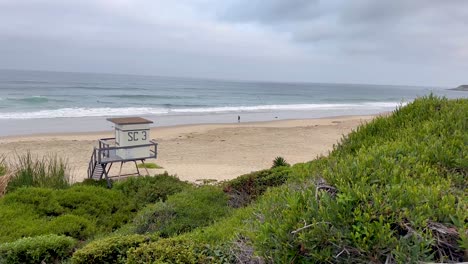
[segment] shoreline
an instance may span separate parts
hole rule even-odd
[[[146,160],[161,165],[164,169],[150,169],[150,175],[166,171],[170,174],[177,175],[180,179],[195,182],[202,179],[228,180],[253,171],[269,168],[273,159],[278,156],[282,156],[291,164],[309,161],[321,155],[326,155],[341,138],[359,125],[373,119],[376,115],[360,115],[356,116],[343,116],[255,122],[200,124],[191,124],[171,126],[151,127],[151,137],[159,143],[158,160]],[[29,151],[34,155],[39,156],[54,154],[67,160],[71,168],[73,181],[78,182],[86,178],[86,171],[93,147],[97,145],[97,139],[114,135],[112,130],[95,132],[53,133],[12,136],[0,137],[0,155],[5,155],[11,159],[15,153],[20,154]],[[134,164],[126,163],[122,173],[129,173],[135,171]],[[118,171],[113,168],[110,174],[115,176]]]
[[[339,116],[352,116],[375,115],[382,112],[394,111],[394,107],[387,109],[373,110],[373,111],[362,109],[336,110],[313,110],[279,111],[249,112],[227,113],[213,113],[191,114],[163,115],[139,115],[153,121],[155,127],[170,127],[182,125],[223,124],[238,124],[238,116],[241,117],[241,123],[263,122],[287,120],[299,120],[319,118],[331,118]],[[112,130],[112,124],[106,121],[107,116],[91,117],[55,118],[17,119],[0,119],[0,137],[25,135],[28,136],[40,134],[53,134],[74,133],[103,132]]]
[[[392,112],[389,111],[376,114],[354,115],[341,115],[325,117],[307,118],[300,119],[298,118],[258,121],[244,122],[236,123],[238,122],[224,123],[205,123],[183,124],[172,125],[154,126],[150,127],[151,131],[160,129],[165,130],[165,129],[190,128],[196,127],[225,126],[275,126],[283,122],[300,122],[325,119],[336,119],[359,118],[366,117],[373,118],[378,116],[390,114]],[[113,132],[113,130],[91,130],[87,131],[56,132],[33,133],[29,134],[10,135],[0,136],[0,141],[12,139],[15,140],[24,139],[52,137],[87,136],[96,136],[105,135]],[[107,122],[106,117],[102,117],[103,122]]]

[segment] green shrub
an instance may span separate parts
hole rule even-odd
[[[122,236],[118,235],[93,241],[74,253],[71,261],[76,264],[83,263],[83,264],[94,263],[126,263],[127,255],[127,251],[132,248],[135,248],[141,245],[154,241],[154,237],[149,236],[137,235]]]
[[[202,226],[206,226],[223,217],[229,213],[229,208],[227,204],[227,197],[218,187],[212,186],[203,186],[195,189],[192,189],[169,196],[166,202],[161,202],[145,207],[134,219],[133,225],[135,232],[140,234],[158,232],[162,237],[170,236],[186,232]]]
[[[232,207],[236,208],[245,206],[265,192],[267,188],[281,185],[286,182],[290,175],[291,169],[285,166],[264,170],[240,176],[223,184],[223,189],[229,196],[229,203]]]
[[[49,233],[54,234],[61,234],[81,240],[84,240],[92,236],[96,233],[97,229],[95,222],[82,216],[79,216],[71,214],[64,214],[54,218],[48,223],[49,228],[47,229]]]
[[[64,212],[63,208],[60,205],[56,199],[56,195],[57,191],[51,189],[39,188],[28,188],[24,187],[19,189],[4,196],[0,203],[0,206],[4,205],[21,208],[23,206],[25,206],[37,215],[41,217],[44,216],[55,216],[59,215]]]
[[[93,186],[105,188],[108,188],[108,183],[106,179],[97,180],[86,178],[88,179],[83,180],[82,182],[76,183],[72,186],[78,186],[82,185],[87,186]],[[110,179],[111,185],[112,186],[114,185],[113,181],[114,180]]]
[[[116,183],[114,189],[101,188],[99,181],[96,186],[89,186],[95,184],[88,182],[74,185],[69,188],[61,190],[42,188],[23,187],[9,193],[0,201],[0,242],[9,242],[27,236],[34,236],[46,234],[64,234],[82,240],[90,238],[97,234],[106,234],[114,231],[132,220],[138,209],[148,203],[166,199],[168,195],[190,188],[192,185],[165,174],[154,177],[131,178],[125,181]]]
[[[180,239],[163,239],[159,241],[143,245],[135,249],[130,249],[128,253],[128,259],[127,263],[131,264],[144,263],[210,263],[209,259],[203,255],[194,243],[188,240]]]
[[[23,238],[13,242],[9,243],[0,244],[0,263],[57,263],[70,257],[77,243],[74,239],[65,236],[49,235],[42,236]]]
[[[27,236],[35,236],[45,234],[65,234],[81,240],[91,237],[97,233],[109,233],[131,220],[134,214],[134,210],[121,192],[92,186],[74,186],[68,189],[60,190],[37,188],[21,188],[4,196],[0,201],[0,242],[9,242]]]
[[[122,192],[127,198],[132,200],[136,207],[140,208],[150,203],[154,203],[160,201],[165,201],[169,195],[171,195],[180,192],[185,189],[191,187],[191,184],[179,180],[177,177],[171,176],[166,173],[161,175],[129,178],[124,181],[114,183],[113,188]]]
[[[135,208],[130,205],[127,197],[118,191],[91,186],[75,186],[66,190],[61,190],[57,192],[57,202],[64,208],[66,213],[82,216],[95,222],[99,230],[103,232],[111,232],[130,220],[132,219]]]
[[[241,248],[236,249],[229,245],[225,244],[219,244],[212,246],[198,243],[186,238],[179,237],[177,238],[161,239],[155,242],[147,244],[142,244],[136,248],[131,248],[127,253],[128,258],[126,263],[131,263],[135,264],[140,263],[217,263],[221,264],[228,263],[263,263],[258,261],[258,259],[245,257],[245,252],[240,252]]]
[[[204,228],[199,228],[189,233],[182,234],[182,235],[178,237],[182,237],[198,242],[196,243],[215,245],[223,244],[228,243],[237,238],[248,223],[252,221],[251,218],[252,214],[254,211],[252,206],[246,207],[234,210],[231,216],[223,218],[213,224],[208,226]]]
[[[285,167],[289,167],[290,165],[290,164],[286,162],[286,161],[283,157],[277,156],[279,157],[276,157],[273,161],[272,167],[270,168]]]
[[[448,100],[430,96],[415,101],[407,106],[398,109],[389,117],[380,117],[347,136],[328,157],[292,169],[293,176],[287,185],[268,191],[255,206],[251,224],[244,227],[244,232],[251,240],[255,249],[268,261],[278,263],[299,262],[321,263],[408,262],[430,261],[435,262],[458,262],[463,261],[467,238],[468,200],[466,194],[468,139],[466,116],[468,112],[468,100]]]
[[[229,259],[233,256],[239,261],[239,252],[247,252],[246,259],[255,258],[253,251],[262,256],[265,263],[382,263],[457,262],[466,261],[468,218],[468,200],[466,195],[468,166],[468,138],[467,127],[468,100],[449,100],[428,96],[397,110],[391,116],[378,118],[344,138],[329,156],[288,168],[288,179],[285,185],[268,189],[255,203],[210,226],[181,236],[199,245],[208,244],[208,250],[203,251],[205,256],[217,255]],[[243,177],[231,181],[242,187],[251,185]],[[240,240],[245,242],[241,251],[236,251],[235,246]]]
[[[12,175],[12,176],[7,187],[7,192],[10,192],[18,188],[28,186],[35,187],[64,188],[69,186],[68,166],[66,162],[56,156],[45,156],[41,159],[35,157],[29,152],[18,155],[16,158],[16,173]]]

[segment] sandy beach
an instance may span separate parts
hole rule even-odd
[[[215,179],[219,181],[235,178],[240,175],[270,167],[273,159],[278,156],[282,156],[290,163],[295,163],[309,161],[320,155],[326,155],[343,135],[348,133],[362,123],[372,120],[373,116],[347,116],[328,118],[231,124],[216,124],[194,125],[152,128],[151,137],[159,143],[158,159],[146,162],[155,162],[164,169],[151,169],[150,174],[166,172],[177,175],[180,179],[194,182],[203,179]],[[113,131],[103,133],[81,133],[51,134],[5,137],[0,137],[0,155],[5,155],[10,158],[17,153],[23,153],[29,150],[34,155],[56,154],[60,157],[67,159],[74,181],[81,181],[87,177],[86,173],[89,160],[93,149],[99,138],[112,137]],[[136,170],[133,163],[125,163],[123,173],[130,173]],[[118,164],[111,171],[111,175],[118,175]]]

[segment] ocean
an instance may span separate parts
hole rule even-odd
[[[155,126],[163,126],[202,123],[234,123],[239,115],[242,122],[325,117],[347,115],[364,115],[390,111],[421,96],[431,93],[451,98],[466,97],[466,92],[448,91],[446,87],[425,87],[359,84],[293,83],[238,81],[149,76],[32,71],[0,70],[0,136],[39,133],[76,132],[109,130],[110,126],[104,119],[114,116],[143,116],[155,121]]]

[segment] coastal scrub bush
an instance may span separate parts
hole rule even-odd
[[[70,257],[77,243],[74,239],[65,236],[51,235],[46,235],[42,236],[23,238],[13,242],[0,244],[0,263],[58,263]]]
[[[98,228],[93,220],[80,216],[72,214],[66,214],[55,217],[49,221],[48,225],[43,228],[51,234],[61,234],[81,240],[85,240],[95,234]]]
[[[124,181],[114,183],[113,188],[121,192],[129,199],[133,201],[136,207],[140,208],[148,204],[166,200],[168,196],[182,191],[193,186],[189,183],[180,180],[176,177],[165,173],[160,175],[128,178]]]
[[[119,227],[124,223],[128,222],[132,217],[135,210],[129,203],[125,195],[120,192],[92,186],[75,186],[65,190],[59,190],[56,197],[57,201],[66,213],[82,216],[95,222],[99,230],[103,232],[111,232]]]
[[[468,200],[466,194],[468,139],[467,127],[468,99],[451,100],[429,96],[397,109],[390,117],[379,117],[346,136],[328,157],[320,159],[311,166],[302,166],[301,170],[306,170],[302,177],[293,176],[287,184],[269,191],[255,204],[251,223],[244,232],[257,252],[267,261],[277,263],[370,263],[400,262],[415,263],[422,261],[439,262],[455,262],[466,261],[468,218]]]
[[[147,263],[215,263],[223,264],[226,263],[260,263],[262,262],[248,261],[254,259],[247,259],[243,258],[242,254],[237,254],[232,248],[225,244],[210,245],[197,242],[185,237],[178,237],[172,238],[161,239],[155,242],[140,245],[139,247],[128,249],[126,263],[130,264]]]
[[[193,242],[187,239],[175,238],[171,238],[169,239],[162,239],[156,242],[144,244],[137,248],[133,248],[129,250],[127,263],[131,264],[148,263],[217,263],[209,260]]]
[[[126,263],[127,255],[128,250],[156,240],[159,238],[153,236],[139,235],[129,235],[125,236],[119,235],[114,235],[102,239],[94,240],[82,248],[76,251],[70,261],[75,264],[108,263]]]
[[[97,233],[109,233],[131,220],[134,214],[134,210],[121,192],[92,186],[74,186],[67,189],[57,190],[44,188],[24,187],[5,195],[0,201],[0,243],[13,241],[22,237],[49,234],[65,234],[81,240],[91,237]]]
[[[160,202],[149,205],[137,214],[133,221],[133,227],[136,233],[143,234],[156,232],[165,237],[171,236],[189,231],[199,227],[206,226],[223,217],[227,216],[230,211],[227,202],[227,197],[219,187],[213,186],[203,186],[191,189],[169,196],[166,202]]]
[[[288,167],[282,166],[280,167],[264,170],[240,176],[232,180],[226,182],[222,184],[224,192],[226,192],[229,196],[229,205],[236,208],[242,207],[247,205],[260,196],[267,190],[267,188],[281,185],[287,181],[292,170]]]
[[[82,186],[80,185],[87,186],[93,186],[105,188],[108,188],[108,183],[106,179],[97,180],[88,178],[80,182],[76,183],[72,186]],[[109,179],[111,183],[111,187],[112,186],[114,185],[114,181],[111,179]]]
[[[35,157],[29,152],[23,154],[19,154],[16,156],[15,167],[16,165],[15,171],[10,180],[7,187],[7,192],[11,192],[18,188],[27,186],[36,187],[45,187],[58,189],[67,188],[69,184],[68,164],[64,160],[55,156],[45,156],[41,158]]]

